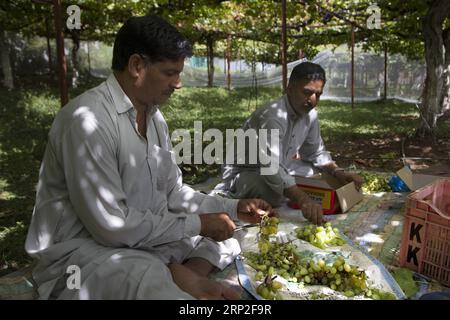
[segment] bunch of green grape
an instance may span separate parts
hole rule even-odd
[[[275,292],[282,287],[280,283],[276,285],[276,290],[266,283],[268,278],[273,279],[274,276],[280,276],[291,282],[298,283],[299,288],[310,285],[322,285],[327,286],[336,291],[342,292],[345,296],[350,297],[361,295],[374,299],[390,299],[395,298],[392,294],[376,289],[368,287],[366,272],[354,265],[350,265],[342,255],[334,253],[318,256],[309,251],[299,253],[295,245],[291,243],[266,242],[266,252],[249,252],[244,254],[248,264],[256,270],[255,280],[260,281],[264,279],[263,285],[258,292],[263,298],[276,299],[281,298]]]
[[[359,175],[364,178],[365,182],[362,187],[362,191],[365,193],[372,192],[388,192],[392,191],[388,184],[388,178],[378,174],[365,171],[360,171]]]
[[[367,290],[366,295],[368,297],[374,300],[396,300],[396,299],[395,295],[390,292],[388,292],[375,288],[371,288]]]
[[[278,291],[282,288],[282,284],[279,282],[273,280],[277,277],[276,276],[272,278],[273,277],[266,276],[266,277],[263,283],[262,283],[257,287],[256,292],[262,297],[267,300],[282,300],[282,298]]]
[[[261,220],[260,225],[260,232],[259,230],[260,237],[267,238],[271,235],[275,234],[278,232],[278,228],[279,220],[277,217],[269,217],[268,215],[264,215]]]
[[[367,289],[367,276],[364,270],[361,269],[354,265],[351,265],[345,261],[344,257],[340,255],[337,256],[332,254],[332,255],[321,257],[310,257],[301,259],[297,265],[291,270],[289,270],[290,277],[289,281],[298,282],[301,288],[306,285],[322,285],[327,286],[336,291],[342,292],[345,296],[350,297],[363,294]]]
[[[280,243],[275,241],[273,242],[261,239],[258,241],[259,253],[249,252],[244,254],[248,264],[258,271],[255,277],[256,280],[261,280],[267,275],[271,277],[276,274],[288,279],[291,277],[290,272],[292,267],[296,265],[300,258],[294,244],[288,243]]]
[[[318,226],[311,224],[305,225],[307,226],[297,228],[294,230],[296,234],[297,238],[307,241],[313,245],[319,248],[324,249],[329,246],[340,246],[346,243],[341,237],[338,228],[332,228],[331,223],[327,222],[322,226]]]

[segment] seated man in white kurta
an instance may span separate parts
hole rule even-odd
[[[274,207],[279,206],[288,199],[299,204],[305,218],[316,224],[322,224],[323,213],[321,204],[314,202],[307,194],[297,187],[294,176],[309,177],[317,173],[324,171],[334,176],[342,183],[354,182],[359,190],[364,180],[354,173],[346,172],[339,168],[326,149],[321,136],[318,115],[315,109],[318,103],[326,81],[325,71],[320,65],[309,62],[304,62],[294,67],[290,76],[288,88],[285,95],[254,112],[243,125],[243,131],[266,129],[268,133],[267,141],[271,141],[270,132],[278,132],[279,143],[269,143],[266,149],[269,154],[278,154],[279,162],[278,171],[270,175],[260,175],[260,163],[252,164],[248,162],[249,155],[245,154],[244,163],[238,164],[236,151],[232,163],[224,163],[222,175],[223,182],[215,187],[215,192],[234,198],[258,197],[266,200]],[[252,151],[247,146],[245,152]]]
[[[240,249],[233,235],[236,221],[258,222],[264,211],[271,211],[270,204],[258,199],[231,200],[199,193],[182,184],[182,177],[174,159],[167,125],[158,107],[165,103],[173,91],[181,87],[180,77],[186,57],[191,56],[191,45],[174,27],[156,16],[131,17],[119,31],[114,44],[112,74],[101,84],[69,102],[57,115],[52,126],[40,173],[36,203],[26,242],[26,251],[39,262],[33,272],[41,298],[78,299],[205,299],[237,298],[236,292],[206,277],[215,267],[222,269],[234,260]],[[67,285],[71,265],[80,269],[80,289]]]

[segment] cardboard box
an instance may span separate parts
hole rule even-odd
[[[415,191],[439,179],[450,179],[450,173],[446,172],[436,173],[419,173],[412,170],[408,166],[404,166],[404,167],[395,173],[403,180],[410,190]]]
[[[362,192],[357,191],[353,182],[343,185],[335,178],[329,174],[323,173],[315,176],[306,178],[297,176],[295,177],[297,185],[314,200],[320,203],[321,202],[324,210],[324,214],[334,214],[340,212],[345,213],[363,198]],[[298,204],[293,204],[292,208],[299,208]]]

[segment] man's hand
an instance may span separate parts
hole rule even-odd
[[[311,200],[299,204],[302,211],[304,217],[311,222],[317,225],[319,225],[323,223],[323,212],[322,205]]]
[[[292,201],[299,205],[304,217],[311,222],[315,224],[320,224],[323,222],[322,219],[323,216],[322,205],[315,202],[302,190],[297,186],[295,185],[285,189],[285,195]]]
[[[218,213],[207,213],[199,215],[201,223],[201,230],[200,235],[211,238],[216,241],[223,241],[232,237],[234,233],[236,226],[227,213],[223,212]]]
[[[272,208],[271,205],[264,200],[260,199],[241,199],[238,203],[237,209],[238,215],[239,220],[249,223],[259,223],[262,217],[267,214],[270,216],[274,215],[275,213]]]
[[[335,176],[341,183],[346,184],[352,182],[354,182],[356,189],[359,191],[364,183],[364,179],[360,176],[356,174],[352,173],[348,173],[343,171],[337,171],[335,175]]]

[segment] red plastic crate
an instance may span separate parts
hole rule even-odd
[[[417,190],[409,195],[406,200],[405,216],[401,246],[400,251],[400,265],[436,280],[445,285],[450,287],[450,181],[442,179]]]

